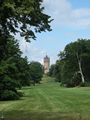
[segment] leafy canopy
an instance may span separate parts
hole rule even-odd
[[[52,73],[53,70],[54,78],[55,77],[59,80],[57,81],[61,81],[62,84],[67,86],[68,87],[73,87],[79,85],[85,85],[90,83],[90,40],[84,39],[78,39],[78,40],[72,43],[70,43],[66,45],[64,50],[63,51],[59,53],[59,59],[54,66],[54,71],[51,67],[50,72]],[[83,76],[84,78],[84,83],[83,80]],[[83,83],[85,84],[82,84]]]
[[[51,29],[49,23],[51,22],[50,17],[51,16],[49,16],[45,14],[44,15],[43,9],[44,11],[44,7],[42,7],[42,2],[44,1],[40,0],[0,0],[0,32],[1,36],[3,34],[6,36],[10,34],[10,33],[17,34],[15,33],[19,32],[21,36],[26,37],[24,38],[28,41],[29,38],[35,39],[36,38],[35,33],[36,32],[40,32],[48,30],[49,32]]]

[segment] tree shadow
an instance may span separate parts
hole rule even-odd
[[[74,114],[70,113],[72,114],[68,113],[56,112],[37,112],[23,111],[9,111],[11,112],[6,112],[5,115],[5,119],[8,120],[90,120],[90,118],[84,118],[79,114]]]

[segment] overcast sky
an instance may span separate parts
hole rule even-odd
[[[45,11],[44,12],[51,16],[54,20],[51,24],[53,30],[51,31],[53,32],[47,32],[39,34],[37,34],[37,40],[30,43],[25,43],[25,42],[23,39],[20,44],[21,44],[20,47],[23,52],[23,55],[28,57],[29,61],[38,61],[42,63],[43,63],[43,58],[46,54],[50,57],[51,61],[51,64],[55,63],[55,62],[58,58],[57,56],[59,52],[63,50],[65,46],[65,45],[78,39],[79,38],[85,38],[89,39],[90,37],[90,0],[44,0],[43,5],[45,7]],[[23,38],[18,38],[21,39]]]

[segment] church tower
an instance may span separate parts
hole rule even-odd
[[[50,62],[50,58],[46,55],[44,58],[44,72],[45,74],[49,72]]]

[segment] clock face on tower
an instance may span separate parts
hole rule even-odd
[[[49,72],[50,62],[50,58],[46,55],[44,58],[44,72],[45,74]]]

